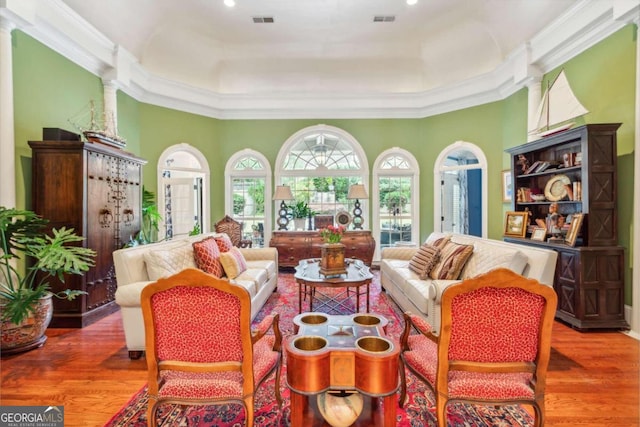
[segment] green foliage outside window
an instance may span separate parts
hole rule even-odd
[[[246,203],[245,199],[243,195],[234,193],[233,196],[233,211],[234,215],[239,215],[243,213]]]
[[[247,191],[249,195],[254,201],[255,211],[254,215],[259,216],[264,215],[265,209],[265,199],[264,194],[265,190],[264,183],[260,180],[255,183],[255,185],[249,187]]]

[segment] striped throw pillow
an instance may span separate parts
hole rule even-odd
[[[220,260],[226,274],[229,279],[234,279],[247,269],[246,261],[239,249],[235,247],[231,247],[229,251],[220,253]]]
[[[434,246],[424,243],[414,255],[409,262],[409,269],[419,275],[420,279],[427,279],[431,270],[437,262],[440,256],[440,249]]]
[[[430,277],[433,279],[450,280],[455,280],[459,278],[461,272],[474,249],[473,245],[464,245],[448,241],[441,250],[440,254],[440,258],[438,262],[433,268],[430,273]]]

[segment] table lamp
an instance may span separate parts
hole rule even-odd
[[[293,200],[294,198],[290,188],[288,185],[278,185],[275,192],[273,196],[273,200],[281,200],[278,222],[279,227],[278,230],[286,230],[289,221],[288,216],[288,209],[285,200]]]
[[[364,221],[362,217],[362,211],[359,199],[367,199],[368,195],[365,188],[363,184],[355,184],[350,186],[348,192],[347,199],[355,199],[352,222],[354,225],[354,229],[363,229],[362,225]]]

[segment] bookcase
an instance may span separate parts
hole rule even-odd
[[[556,317],[579,329],[604,328],[629,328],[624,319],[624,248],[618,246],[617,211],[617,133],[620,123],[584,125],[564,132],[505,150],[511,155],[511,170],[513,178],[513,196],[512,209],[518,212],[529,211],[527,232],[523,238],[505,237],[505,240],[522,244],[549,248],[558,252],[554,286],[559,299]],[[534,227],[549,225],[548,215],[552,203],[566,223],[555,228],[555,233],[546,236],[544,240],[531,240]],[[574,229],[574,240],[567,236],[572,224],[582,214],[582,225]]]

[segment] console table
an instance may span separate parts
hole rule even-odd
[[[324,242],[318,231],[273,231],[269,246],[277,248],[278,254],[278,262],[280,267],[296,267],[302,259],[317,258],[321,258],[321,248]],[[345,231],[341,241],[345,246],[345,258],[362,259],[366,265],[371,265],[375,248],[375,243],[370,230]]]

